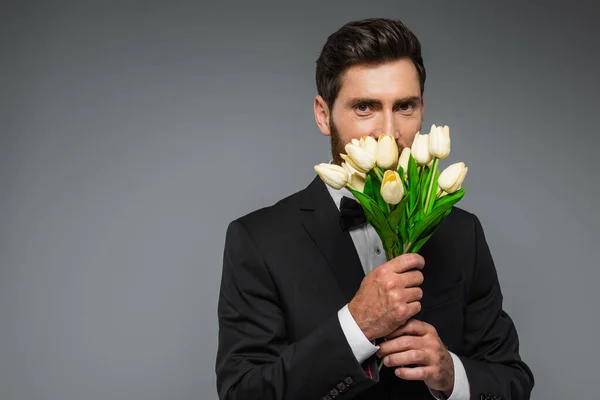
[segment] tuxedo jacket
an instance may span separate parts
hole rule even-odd
[[[309,186],[272,206],[255,211],[232,222],[227,229],[218,307],[219,339],[216,363],[217,387],[220,399],[234,400],[355,399],[434,399],[423,381],[405,381],[395,376],[392,369],[384,367],[376,380],[370,378],[355,358],[341,328],[337,312],[354,297],[365,275],[350,234],[340,228],[339,211],[324,184],[317,176]],[[493,261],[480,222],[476,216],[455,206],[449,215],[419,252],[425,259],[422,306],[421,312],[415,317],[434,326],[446,347],[460,358],[466,370],[472,399],[528,399],[535,381],[530,370],[520,357],[517,332],[511,319],[502,309],[502,295]]]

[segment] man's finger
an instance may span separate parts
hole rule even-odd
[[[383,342],[379,344],[380,349],[376,352],[377,356],[381,358],[394,353],[398,353],[414,349],[421,350],[425,348],[426,343],[422,337],[417,336],[405,335],[389,340]]]
[[[408,288],[411,287],[417,287],[421,285],[423,283],[424,279],[422,272],[418,270],[413,270],[403,273],[401,276],[402,282],[403,280],[404,287]]]
[[[404,254],[387,262],[392,266],[392,271],[396,273],[402,273],[410,270],[414,268],[422,269],[425,264],[425,260],[421,255],[414,253],[407,253],[409,254]]]
[[[386,336],[386,339],[390,339],[401,336],[406,335],[423,336],[432,331],[432,326],[422,321],[415,319],[409,319],[405,324],[395,331]],[[407,305],[410,306],[411,302]]]
[[[431,360],[428,352],[424,350],[414,349],[388,355],[384,357],[384,364],[388,367],[403,367],[411,365],[427,366],[431,364]]]
[[[404,367],[398,368],[395,369],[395,375],[400,378],[406,380],[424,380],[431,377],[433,373],[433,367],[423,367],[419,366],[419,367],[408,368]]]
[[[412,302],[421,300],[423,293],[421,289],[417,287],[410,287],[412,288],[407,288],[404,293],[405,298],[407,303],[411,303]]]

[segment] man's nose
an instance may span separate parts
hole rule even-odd
[[[394,114],[392,110],[386,111],[382,113],[375,134],[375,138],[377,138],[383,134],[391,135],[394,139],[397,139],[399,135],[399,128],[398,123],[394,117]]]

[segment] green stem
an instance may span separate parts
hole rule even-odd
[[[374,170],[376,176],[379,180],[381,183],[383,180],[383,175],[376,165],[373,169],[373,172]]]
[[[403,254],[407,254],[411,247],[413,243],[411,242],[406,243],[403,247]]]
[[[385,249],[386,254],[386,258],[388,261],[394,258],[393,251],[388,249]]]
[[[424,209],[424,213],[427,214],[429,210],[429,204],[433,188],[433,184],[434,180],[433,178],[439,161],[439,159],[435,157],[431,168],[431,174],[428,191],[427,192],[427,196]]]

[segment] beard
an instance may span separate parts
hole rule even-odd
[[[332,118],[330,118],[331,144],[331,150],[333,159],[333,163],[337,165],[341,165],[343,161],[339,153],[345,153],[345,147],[346,143],[343,143],[340,136],[336,126],[333,122]]]

